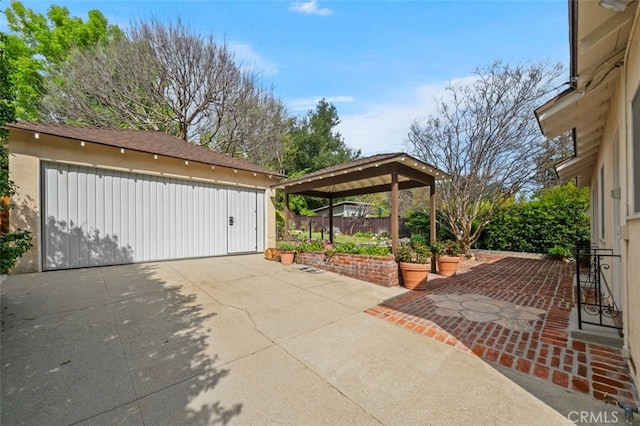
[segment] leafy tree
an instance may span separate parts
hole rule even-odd
[[[317,105],[315,110],[309,110],[306,116],[291,121],[288,136],[288,144],[284,162],[286,175],[299,176],[307,173],[354,160],[360,157],[361,151],[350,148],[346,145],[340,133],[334,129],[340,122],[335,106],[322,98]]]
[[[7,38],[5,34],[0,33],[0,161],[0,274],[5,274],[10,268],[14,266],[18,258],[31,247],[31,232],[19,229],[14,232],[9,232],[9,210],[12,206],[8,200],[15,194],[16,188],[9,175],[9,158],[6,143],[8,132],[4,127],[6,123],[15,121],[15,108],[13,100],[13,93],[10,76],[10,65],[5,54],[5,50]]]
[[[5,145],[8,134],[8,130],[4,128],[4,124],[15,121],[15,108],[13,100],[13,95],[10,77],[10,66],[5,53],[7,38],[6,34],[0,32],[0,94],[1,92],[0,104],[0,197],[11,197],[15,191],[15,184],[10,180],[8,168],[9,163],[8,156],[8,150]],[[5,203],[0,202],[0,213],[7,207]]]
[[[306,116],[289,120],[289,129],[285,137],[286,152],[283,158],[284,173],[291,177],[301,176],[311,172],[357,159],[361,152],[350,148],[346,145],[340,133],[334,129],[340,122],[335,106],[322,98],[317,105],[315,110],[309,110]],[[296,195],[291,195],[290,200],[290,208],[293,213],[303,215],[313,214],[312,210],[323,206],[324,200]]]
[[[14,0],[4,12],[11,32],[6,39],[6,55],[12,70],[11,77],[15,92],[16,116],[21,119],[30,120],[37,120],[41,118],[39,109],[41,97],[44,93],[44,83],[54,67],[66,61],[72,47],[84,49],[116,38],[122,34],[117,26],[109,25],[103,14],[97,10],[90,10],[86,22],[80,18],[70,16],[69,10],[65,7],[54,5],[50,6],[45,16],[25,7],[21,2]]]
[[[423,121],[416,120],[411,126],[408,139],[410,147],[419,158],[440,168],[452,176],[452,180],[442,183],[439,189],[440,209],[444,214],[447,225],[466,251],[479,237],[482,231],[499,209],[506,205],[521,191],[529,186],[536,173],[535,159],[545,156],[546,147],[532,111],[553,88],[562,68],[559,64],[552,66],[545,63],[511,66],[495,62],[489,66],[475,71],[476,76],[471,82],[452,85],[447,88],[449,98],[438,103],[436,112]]]
[[[377,217],[386,217],[390,215],[391,208],[390,197],[390,192],[380,192],[382,193],[367,194],[356,197],[350,197],[355,201],[365,202],[372,204],[372,206],[369,213]]]

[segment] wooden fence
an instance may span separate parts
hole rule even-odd
[[[380,234],[384,232],[390,232],[391,228],[391,218],[387,217],[380,218],[376,217],[369,218],[334,216],[333,220],[333,224],[335,231],[348,235],[352,235],[358,232],[369,232],[375,234]],[[329,227],[329,216],[301,216],[295,215],[293,219],[295,223],[295,229],[308,233],[310,228],[314,232],[319,232],[323,230],[328,233]],[[399,232],[401,236],[407,235],[408,231],[405,227],[403,219],[400,219],[399,228]]]

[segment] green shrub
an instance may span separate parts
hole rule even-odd
[[[413,234],[421,234],[426,236],[430,235],[430,219],[428,211],[411,211],[404,219],[404,226]],[[437,223],[436,232],[437,240],[442,240],[455,239],[455,236],[450,231],[447,225],[444,225],[447,223],[446,219],[440,211],[437,211],[436,218],[437,216]]]
[[[417,244],[421,244],[426,245],[427,243],[427,239],[425,235],[421,234],[411,234],[410,241],[412,245]]]
[[[27,230],[18,230],[17,232],[11,233],[0,234],[0,274],[6,274],[16,263],[21,256],[32,247],[31,236],[31,232]]]
[[[395,259],[397,262],[401,262],[406,263],[412,262],[413,258],[413,251],[409,245],[401,245],[397,250],[396,254],[395,255]]]
[[[559,260],[567,258],[569,258],[572,256],[572,252],[571,247],[564,246],[560,246],[556,245],[557,246],[554,246],[548,250],[548,256],[553,259],[557,259]]]
[[[343,243],[335,244],[333,248],[336,253],[355,254],[360,254],[359,251],[358,246],[353,242],[345,242]]]
[[[336,244],[332,247],[326,249],[324,253],[328,256],[332,256],[337,253],[344,254],[356,254],[374,256],[390,256],[390,251],[389,247],[383,246],[358,246],[352,242],[346,242],[344,243]]]
[[[536,199],[519,204],[509,211],[504,210],[499,212],[496,216],[485,228],[477,246],[486,249],[541,253],[548,253],[553,246],[572,247],[576,242],[590,239],[589,197],[588,188],[578,189],[572,184],[543,190]]]
[[[431,252],[434,256],[455,256],[459,255],[461,251],[460,249],[460,245],[457,241],[451,240],[445,241],[438,241],[429,247]]]
[[[311,241],[303,242],[298,245],[298,251],[303,252],[314,252],[321,251],[324,249],[323,245],[323,241],[319,240],[314,240],[316,241]]]
[[[372,256],[389,256],[390,254],[390,248],[386,246],[364,246],[360,248],[361,252],[360,254]]]
[[[298,246],[296,243],[289,241],[279,241],[277,244],[277,248],[282,251],[296,251]]]
[[[284,216],[278,211],[276,211],[276,235],[277,239],[281,239],[284,238],[285,222]]]
[[[419,243],[413,244],[408,244],[400,246],[396,252],[395,259],[397,262],[426,264],[430,262],[431,257],[429,249],[425,244]]]

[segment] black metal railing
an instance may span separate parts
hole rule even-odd
[[[614,254],[612,250],[592,247],[587,243],[577,244],[575,250],[577,294],[579,328],[582,329],[583,324],[590,324],[619,330],[620,335],[622,330],[622,313],[616,303],[608,278],[612,276],[608,271],[613,267],[615,262],[619,262],[620,256]]]

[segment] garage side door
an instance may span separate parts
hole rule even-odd
[[[42,194],[43,266],[47,270],[184,258],[227,254],[227,188],[210,184],[71,165],[44,162],[42,166]]]
[[[234,188],[229,190],[228,195],[228,249],[229,253],[255,252],[264,250],[264,193],[240,188]]]

